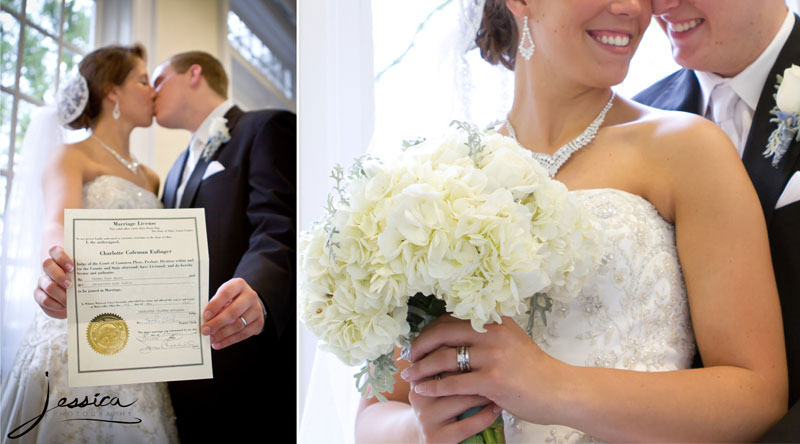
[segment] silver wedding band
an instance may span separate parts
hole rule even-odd
[[[471,372],[469,353],[467,346],[457,346],[457,364],[459,371],[464,372]]]
[[[240,316],[240,318],[239,318],[242,323],[242,328],[246,328],[247,324],[246,320],[242,317],[244,316]]]

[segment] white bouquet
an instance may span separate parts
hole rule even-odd
[[[301,236],[301,284],[299,317],[322,342],[324,347],[349,365],[367,363],[356,377],[360,391],[383,399],[380,393],[392,390],[395,367],[391,356],[395,346],[407,347],[425,324],[445,311],[460,319],[469,320],[476,331],[485,331],[484,325],[526,312],[536,293],[559,299],[574,296],[599,262],[599,249],[590,215],[572,197],[563,184],[552,179],[531,155],[512,139],[493,132],[480,132],[469,124],[454,122],[457,129],[443,140],[408,143],[402,155],[388,163],[368,156],[358,158],[347,173],[338,165],[331,174],[337,183],[328,198],[327,215]]]

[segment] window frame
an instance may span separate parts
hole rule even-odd
[[[264,41],[242,16],[240,11],[230,7],[223,13],[224,33],[224,42],[233,63],[237,63],[248,71],[279,99],[286,106],[293,109],[296,105],[297,83],[296,69],[289,67],[274,49],[270,47],[269,42]],[[259,66],[253,59],[258,58],[244,42],[240,42],[244,47],[244,51],[240,50],[237,43],[233,41],[240,38],[228,24],[232,13],[247,31],[246,39],[256,39],[270,53],[270,57],[273,61],[272,65],[277,66],[279,73],[267,66]],[[291,85],[284,85],[285,82],[273,77],[286,76],[287,72],[291,80]],[[233,75],[232,68],[229,75]]]
[[[17,143],[17,130],[19,119],[20,100],[24,100],[37,107],[45,105],[44,101],[35,98],[21,91],[20,85],[25,47],[25,34],[28,27],[32,28],[43,35],[52,39],[57,45],[57,51],[55,81],[55,90],[57,91],[61,81],[61,66],[63,53],[65,48],[76,54],[83,56],[88,52],[81,49],[64,38],[64,28],[66,16],[66,0],[58,0],[60,7],[58,35],[55,35],[29,19],[27,13],[28,0],[21,0],[19,12],[4,3],[0,5],[0,10],[10,15],[19,25],[19,36],[16,51],[16,63],[13,86],[0,85],[0,91],[11,96],[11,115],[8,138],[8,162],[4,165],[0,165],[0,177],[5,177],[6,181],[4,192],[5,196],[2,212],[3,227],[5,227],[5,218],[14,176],[14,157],[18,148]],[[98,1],[95,0],[92,13],[89,41],[89,48],[93,47],[96,37],[96,30],[99,19],[98,14]]]

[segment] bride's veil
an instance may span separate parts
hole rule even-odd
[[[13,363],[20,340],[26,332],[33,315],[39,308],[32,295],[40,272],[41,245],[44,217],[44,206],[42,186],[42,173],[54,148],[64,143],[65,132],[60,123],[56,109],[52,107],[42,107],[35,110],[26,131],[20,153],[21,160],[15,169],[6,212],[3,219],[2,248],[0,255],[0,340],[2,379],[4,381]]]

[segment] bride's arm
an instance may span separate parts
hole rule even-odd
[[[435,399],[418,395],[411,390],[412,386],[398,376],[411,364],[408,360],[400,359],[400,351],[396,348],[394,358],[399,370],[395,377],[394,391],[382,394],[388,399],[383,403],[374,397],[361,399],[356,419],[355,441],[360,444],[379,443],[459,442],[487,428],[499,414],[499,408],[494,412],[495,405],[481,396],[458,396]],[[474,406],[484,406],[483,410],[475,416],[459,421],[455,417]]]
[[[44,273],[40,278],[33,297],[47,315],[56,318],[66,318],[66,291],[68,281],[64,268],[72,266],[72,261],[63,251],[64,208],[82,208],[81,190],[85,161],[85,157],[76,148],[60,147],[55,149],[44,170],[42,182],[45,213],[45,220],[42,236],[42,267]]]
[[[475,333],[466,321],[431,324],[412,345],[411,361],[415,363],[406,375],[412,381],[455,368],[455,352],[438,349],[443,345],[469,344],[472,372],[418,384],[417,389],[429,396],[478,393],[527,421],[543,424],[564,424],[608,441],[754,441],[787,410],[787,374],[780,308],[769,254],[767,234],[759,202],[740,160],[724,134],[709,124],[693,121],[677,119],[676,128],[659,128],[659,146],[652,150],[653,158],[650,183],[669,189],[667,204],[674,212],[678,250],[686,285],[694,330],[705,368],[665,372],[644,372],[571,366],[547,356],[509,318],[501,325],[490,325],[486,334]]]

